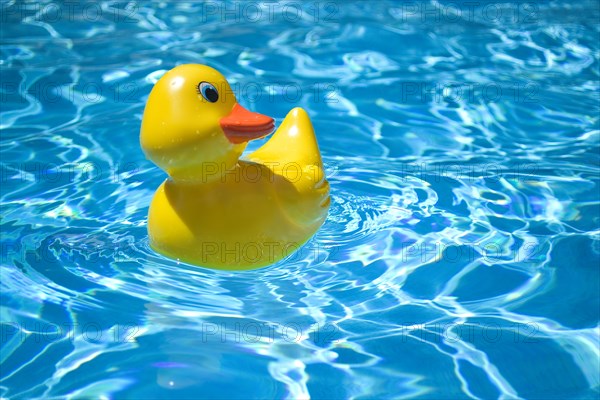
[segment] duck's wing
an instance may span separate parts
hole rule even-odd
[[[313,127],[308,114],[301,108],[297,107],[291,110],[270,140],[247,157],[249,161],[262,163],[277,174],[285,176],[301,191],[320,189],[328,189],[328,184],[326,180],[321,157]]]

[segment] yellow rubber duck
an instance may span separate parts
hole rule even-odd
[[[272,264],[294,252],[316,232],[326,219],[330,202],[329,188],[312,124],[306,112],[300,108],[292,109],[272,138],[256,151],[240,159],[248,141],[266,136],[274,130],[274,119],[249,111],[239,105],[225,77],[213,68],[197,64],[185,64],[170,70],[153,86],[144,111],[140,136],[141,145],[146,157],[170,175],[156,192],[149,208],[148,229],[150,244],[157,252],[191,264],[225,270],[255,269]]]

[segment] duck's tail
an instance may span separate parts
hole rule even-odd
[[[308,114],[302,108],[296,107],[289,112],[280,126],[270,140],[257,150],[248,156],[249,161],[262,163],[276,173],[285,177],[296,185],[298,189],[311,190],[318,189],[327,185],[322,161],[314,130]]]

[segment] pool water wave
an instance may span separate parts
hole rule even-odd
[[[297,21],[264,19],[268,11],[262,3],[263,18],[222,19],[218,11],[236,2],[215,2],[213,15],[198,2],[99,3],[102,13],[97,20],[52,18],[49,8],[3,4],[1,80],[11,84],[3,93],[1,122],[2,226],[0,395],[4,398],[421,398],[597,398],[599,387],[599,197],[600,164],[598,6],[594,1],[569,5],[534,3],[534,10],[501,5],[504,12],[527,12],[527,20],[489,17],[482,4],[452,20],[448,2],[428,2],[435,16],[392,2],[335,2],[316,20],[308,2]],[[146,228],[148,204],[165,175],[145,159],[139,147],[139,128],[145,100],[153,84],[169,68],[187,62],[205,63],[225,72],[245,108],[276,117],[277,126],[292,107],[305,107],[314,123],[331,187],[331,209],[326,223],[308,243],[277,264],[256,271],[228,272],[196,267],[160,256],[149,247]]]

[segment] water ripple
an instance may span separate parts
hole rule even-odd
[[[598,396],[598,310],[599,214],[598,24],[596,3],[501,5],[502,18],[490,18],[483,3],[456,18],[449,2],[427,2],[428,11],[382,1],[302,4],[298,20],[286,20],[280,8],[270,21],[268,4],[256,4],[261,16],[227,19],[218,14],[226,3],[96,3],[100,14],[96,20],[52,18],[53,2],[21,5],[9,2],[0,50],[3,81],[14,85],[3,90],[2,129],[2,264],[0,270],[2,339],[0,395],[7,398],[158,397],[299,398],[532,398],[549,397],[594,398]],[[149,247],[146,231],[147,205],[165,175],[145,160],[138,143],[141,112],[152,85],[165,71],[182,62],[203,62],[220,69],[236,86],[241,104],[281,119],[294,104],[304,106],[313,117],[332,190],[331,214],[312,241],[284,260],[263,270],[240,273],[202,269],[160,256]],[[301,93],[293,102],[288,99],[290,86]],[[323,7],[316,21],[312,6]]]

